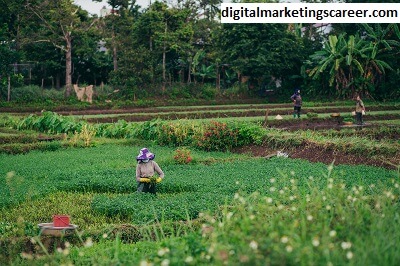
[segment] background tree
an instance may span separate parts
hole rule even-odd
[[[73,37],[78,31],[83,34],[87,29],[91,27],[93,22],[86,21],[82,21],[83,15],[78,13],[80,9],[73,5],[71,0],[49,0],[39,1],[29,0],[26,6],[36,17],[40,19],[41,23],[40,27],[41,31],[36,31],[32,32],[28,39],[30,39],[34,42],[47,42],[51,43],[56,47],[62,50],[65,54],[65,85],[66,89],[65,93],[66,97],[70,97],[72,86],[72,43]]]
[[[385,57],[394,50],[398,51],[399,42],[395,40],[391,40],[387,39],[387,33],[392,31],[395,27],[389,25],[384,31],[378,24],[375,31],[369,25],[364,25],[365,29],[367,30],[368,34],[362,38],[358,35],[354,36],[350,35],[347,39],[343,33],[337,37],[336,35],[330,35],[329,40],[325,42],[322,50],[317,52],[310,57],[315,66],[308,74],[315,79],[319,79],[320,74],[328,74],[330,86],[334,86],[338,95],[342,97],[352,97],[356,91],[365,93],[371,96],[381,77],[385,75],[387,70],[393,70],[388,61],[385,61]]]
[[[301,64],[304,58],[303,52],[304,47],[301,39],[296,37],[292,32],[288,31],[287,25],[281,24],[223,24],[218,34],[217,41],[218,48],[222,55],[222,60],[230,65],[238,74],[239,78],[242,76],[249,76],[257,86],[270,81],[271,78],[275,78],[285,80],[291,76],[300,73]]]

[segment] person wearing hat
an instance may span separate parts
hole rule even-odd
[[[292,100],[294,104],[294,110],[293,117],[295,118],[297,114],[298,119],[299,117],[300,119],[300,115],[302,103],[302,99],[300,95],[300,89],[296,89],[294,93],[291,97]]]
[[[139,153],[139,154],[136,158],[137,162],[136,171],[136,179],[138,183],[137,192],[148,192],[156,195],[156,183],[160,182],[164,178],[164,174],[158,164],[154,161],[155,155],[146,148],[142,148]],[[156,172],[159,176],[157,179],[154,175]]]
[[[363,115],[365,112],[365,106],[363,102],[360,97],[360,95],[356,95],[356,108],[355,112],[356,116],[356,121],[357,125],[364,125],[363,116]]]

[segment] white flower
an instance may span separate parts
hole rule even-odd
[[[298,209],[294,206],[292,207],[291,208],[292,211],[296,211]]]
[[[318,238],[314,238],[312,241],[313,246],[317,247],[317,245],[318,247],[320,243]]]
[[[108,237],[108,236],[105,232],[102,237],[104,238],[104,239]]]
[[[188,256],[187,258],[186,256],[185,262],[187,263],[191,263],[193,261],[193,257],[192,256]]]
[[[152,263],[147,263],[149,262],[143,260],[143,261],[140,262],[140,266],[150,266],[151,264]]]
[[[249,216],[250,220],[254,220],[255,216],[256,215],[251,215]]]
[[[277,189],[274,187],[270,187],[270,191],[273,192]]]
[[[227,220],[230,220],[233,215],[233,212],[229,212],[227,215]]]
[[[328,182],[333,183],[333,178],[329,178],[328,181]]]
[[[341,245],[342,249],[347,250],[345,249],[350,249],[352,245],[351,242],[342,242]]]
[[[335,232],[337,231],[333,230],[329,232],[329,236],[331,237],[335,237],[337,233]]]
[[[353,258],[353,254],[350,250],[349,253],[348,251],[346,255],[347,259],[349,259],[349,260]]]
[[[272,203],[273,201],[274,200],[270,197],[266,198],[266,200],[267,203]]]
[[[165,259],[161,262],[161,266],[169,266],[170,262],[169,259]]]
[[[90,238],[87,238],[85,244],[84,245],[85,247],[89,247],[93,246],[93,243],[92,238],[88,237]]]
[[[333,188],[333,184],[329,183],[331,184],[328,184],[327,188],[328,186],[328,189],[332,189]]]
[[[281,242],[283,243],[287,243],[289,240],[290,239],[286,236],[284,236],[281,238]]]
[[[289,253],[291,253],[293,250],[292,246],[288,245],[287,247],[286,245],[286,251]]]
[[[307,218],[308,221],[312,221],[313,220],[313,216],[312,215],[308,215]]]
[[[326,196],[323,196],[322,199],[324,202],[326,200]]]
[[[346,197],[348,198],[347,199],[350,201],[352,200],[352,196],[350,195]]]
[[[284,194],[284,190],[281,189],[279,192],[280,194]]]
[[[329,206],[328,204],[326,207],[327,210],[330,210],[331,208],[330,204]]]
[[[276,182],[275,181],[275,178],[271,178],[270,181],[272,183]]]
[[[290,196],[289,198],[292,202],[295,198],[293,196]]]
[[[292,171],[289,173],[293,176],[296,174],[294,173],[296,172]]]
[[[251,241],[249,245],[251,249],[256,250],[258,249],[258,243],[257,242],[253,240],[254,241]]]
[[[162,257],[165,253],[165,250],[163,249],[158,250],[158,254],[157,252],[158,256]]]
[[[278,207],[279,210],[282,210],[284,207],[281,203]]]
[[[295,180],[294,179],[290,179],[290,183],[294,184],[295,182]]]

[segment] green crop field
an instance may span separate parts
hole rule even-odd
[[[397,106],[388,105],[384,109],[369,112],[365,119],[376,126],[361,128],[325,128],[318,130],[290,130],[263,126],[264,116],[163,120],[159,119],[142,122],[90,123],[72,116],[45,111],[41,115],[17,116],[6,114],[0,116],[0,264],[11,265],[277,265],[399,265],[400,251],[397,244],[400,240],[400,188],[398,127],[380,124],[388,114],[396,122]],[[312,148],[341,156],[351,155],[370,160],[387,168],[362,165],[332,165],[276,156],[254,157],[249,153],[233,153],[234,148],[256,147],[270,152],[280,150],[291,152]],[[135,169],[136,165],[135,157],[142,146],[150,148],[166,175],[165,180],[157,185],[157,195],[136,193]],[[77,229],[74,234],[58,237],[42,235],[37,224],[50,222],[55,214],[67,214]],[[315,117],[304,115],[300,121],[294,121],[290,115],[284,116],[286,125],[324,122],[330,114],[330,110]]]
[[[395,265],[400,259],[398,244],[400,240],[399,197],[399,175],[397,171],[365,166],[329,166],[322,164],[277,157],[266,159],[228,153],[191,150],[193,161],[189,164],[178,164],[174,159],[175,148],[162,147],[147,143],[166,174],[165,180],[158,186],[157,197],[136,192],[134,157],[142,146],[126,143],[106,144],[88,148],[71,148],[45,152],[33,151],[24,155],[0,155],[0,205],[2,209],[0,219],[2,262],[17,265],[69,264],[80,265],[95,264],[150,265],[144,263],[168,265],[196,265],[209,264],[250,265],[279,264],[284,260],[284,264],[383,265]],[[77,236],[66,238],[65,244],[52,254],[39,238],[37,224],[51,221],[53,214],[67,214],[71,216],[71,223],[79,226]],[[36,252],[24,250],[27,241],[37,244]]]

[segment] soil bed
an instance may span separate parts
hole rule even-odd
[[[205,119],[216,118],[239,117],[261,117],[265,116],[266,112],[265,110],[252,110],[248,111],[244,110],[240,111],[209,112],[199,112],[199,111],[187,113],[171,113],[171,110],[165,113],[161,112],[153,114],[148,109],[148,113],[141,113],[133,114],[135,113],[111,117],[105,117],[85,118],[83,114],[82,120],[83,119],[91,123],[113,123],[119,120],[124,120],[128,122],[139,122],[148,121],[159,118],[165,120],[190,119]],[[272,120],[275,115],[292,115],[292,110],[288,108],[283,110],[271,110],[269,113],[269,118],[268,123],[273,124],[279,124],[288,123],[293,124],[293,120],[285,121]],[[365,120],[383,120],[400,119],[400,114],[385,114],[383,115],[369,115],[365,116]],[[325,108],[323,109],[309,109],[308,112],[319,113],[324,113],[347,112],[349,108],[331,108],[333,109]],[[317,118],[316,121],[326,120],[338,123],[332,118],[327,119],[325,118]],[[86,115],[90,115],[88,112]],[[311,119],[307,119],[309,122]],[[377,111],[382,109],[375,110]]]
[[[389,169],[397,169],[397,166],[400,165],[400,154],[392,158],[384,158],[362,157],[358,155],[332,150],[322,149],[316,145],[308,144],[306,146],[297,148],[289,151],[285,150],[284,152],[288,154],[290,158],[304,159],[313,162],[321,162],[328,165],[334,161],[335,165],[345,164],[348,165],[367,165],[386,168]],[[262,146],[251,145],[249,146],[235,148],[232,152],[241,153],[245,153],[255,157],[262,157],[269,158],[276,155],[277,150]]]

